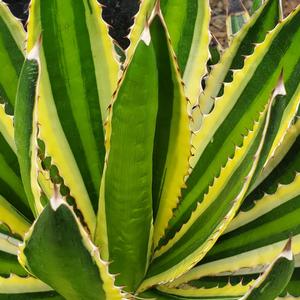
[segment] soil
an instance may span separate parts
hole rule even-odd
[[[212,8],[212,13],[211,26],[210,24],[211,31],[220,43],[222,45],[225,47],[227,46],[226,20],[226,18],[227,0],[210,0],[211,10]],[[289,14],[296,6],[300,4],[300,0],[282,0],[283,2],[284,14],[285,16]],[[252,0],[242,0],[243,3],[246,8],[250,10],[250,9],[252,5]]]
[[[103,17],[110,26],[110,33],[115,40],[125,49],[128,45],[129,41],[126,37],[129,31],[129,28],[132,24],[132,18],[138,9],[138,0],[97,0],[104,5],[103,12]],[[226,21],[226,14],[227,0],[210,0],[212,10],[211,31],[223,46],[227,46]],[[28,15],[28,6],[29,0],[3,0],[8,3],[10,8],[15,15],[22,20],[25,26]],[[286,15],[300,3],[300,0],[282,0],[285,14]],[[253,0],[241,0],[247,9],[250,9]]]

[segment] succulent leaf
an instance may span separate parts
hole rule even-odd
[[[29,204],[34,215],[36,216],[43,210],[43,206],[40,201],[40,197],[41,191],[38,184],[37,155],[38,148],[37,141],[37,118],[36,113],[37,105],[37,89],[39,74],[38,48],[34,48],[27,57],[24,63],[20,76],[18,90],[16,98],[16,105],[14,123],[15,130],[14,135],[22,180]]]
[[[123,297],[122,290],[114,285],[114,277],[108,271],[108,263],[102,260],[100,257],[99,249],[93,244],[88,235],[79,222],[72,210],[58,194],[55,194],[48,205],[44,209],[27,234],[23,243],[20,247],[20,252],[18,256],[20,263],[30,272],[46,283],[67,299],[82,299],[83,296],[89,299],[100,299],[98,298],[117,300],[121,300]]]
[[[251,19],[235,37],[230,46],[221,57],[219,64],[214,67],[206,83],[205,92],[200,97],[199,101],[202,112],[206,114],[212,110],[216,97],[222,95],[223,85],[224,82],[231,82],[234,71],[243,68],[245,59],[252,54],[255,48],[256,44],[261,43],[265,40],[266,36],[276,25],[280,19],[279,12],[279,0],[269,0],[263,5]]]
[[[126,31],[131,44],[124,52],[109,36],[115,25],[107,18],[106,9],[95,0],[30,0],[27,34],[5,4],[0,0],[0,299],[15,300],[53,299],[62,300],[121,300],[144,299],[173,300],[241,300],[246,299],[291,300],[300,298],[300,180],[300,91],[299,76],[300,6],[283,20],[281,0],[254,1],[250,16],[240,0],[228,0],[228,30],[229,48],[224,50],[209,30],[211,14],[208,0],[142,0],[136,3],[139,10],[131,21],[132,29]],[[123,6],[127,2],[117,0],[115,5]]]
[[[148,47],[142,40],[137,47],[135,54],[126,70],[121,84],[115,95],[106,129],[106,162],[101,184],[98,220],[96,235],[96,242],[103,250],[103,257],[112,262],[109,269],[114,273],[121,273],[117,280],[120,280],[121,284],[126,286],[129,291],[133,291],[143,278],[147,267],[150,253],[152,229],[152,171],[153,165],[152,158],[156,119],[158,107],[158,77],[154,49],[151,43]]]
[[[184,93],[184,90],[176,61],[174,52],[170,43],[167,29],[162,16],[158,15],[153,21],[150,28],[151,37],[155,51],[157,67],[159,78],[158,112],[157,112],[153,159],[153,178],[152,189],[154,220],[154,233],[153,237],[154,247],[156,246],[159,240],[164,234],[170,220],[181,196],[181,190],[185,185],[185,178],[189,169],[189,159],[191,151],[191,132],[189,128],[190,122],[190,117],[187,113],[188,103]]]

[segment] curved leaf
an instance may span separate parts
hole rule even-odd
[[[290,280],[293,273],[294,267],[294,262],[293,255],[291,251],[291,239],[286,246],[284,250],[259,278],[255,282],[251,288],[240,300],[272,300],[280,294],[284,289]]]

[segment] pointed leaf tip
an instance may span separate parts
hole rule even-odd
[[[292,238],[291,236],[288,240],[288,241],[285,246],[281,254],[281,257],[283,257],[291,261],[293,260],[292,243]]]
[[[55,211],[63,204],[65,203],[62,198],[60,194],[59,193],[58,188],[55,184],[54,187],[54,193],[50,200],[50,204],[52,209]]]
[[[37,60],[39,59],[39,55],[40,49],[42,42],[42,37],[41,34],[35,45],[34,46],[27,55],[27,59],[30,60]]]
[[[273,97],[275,97],[279,95],[285,96],[287,94],[284,82],[283,70],[282,70],[278,80],[278,82],[275,88],[273,93]]]
[[[143,33],[142,31],[141,40],[148,46],[149,46],[151,42],[151,37],[150,30],[148,22],[146,22],[145,27]]]

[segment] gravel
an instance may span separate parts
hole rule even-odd
[[[228,43],[227,41],[226,24],[226,18],[227,0],[210,0],[210,3],[212,11],[212,17],[210,26],[210,30],[220,43],[222,46],[226,47]],[[284,13],[286,17],[296,6],[300,4],[300,0],[283,0]],[[243,3],[246,8],[250,10],[250,9],[252,5],[252,0],[242,0]]]

